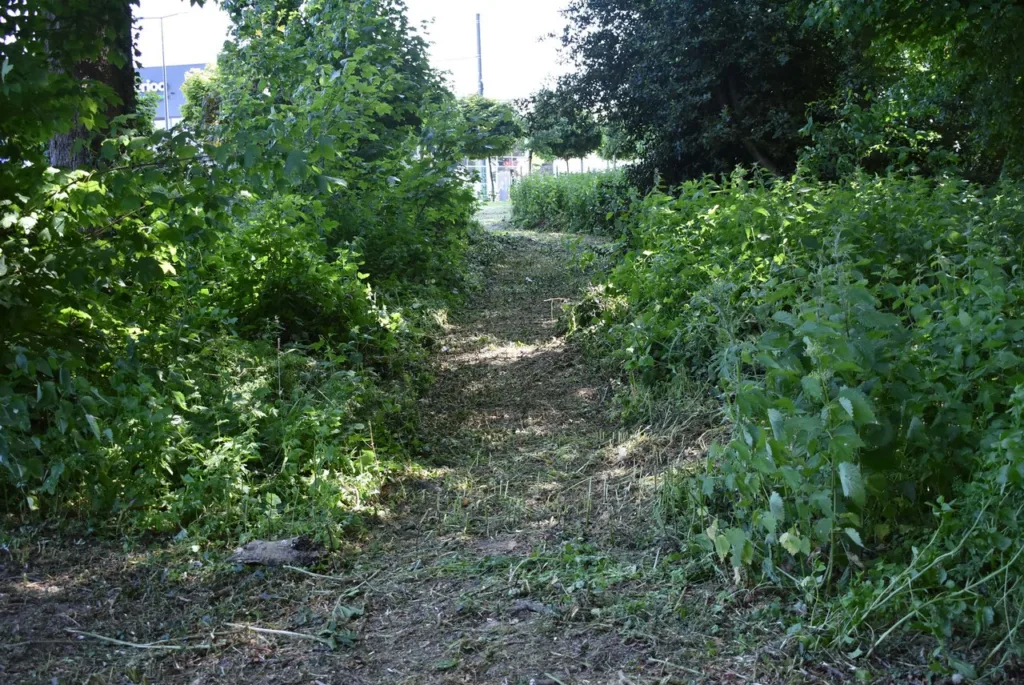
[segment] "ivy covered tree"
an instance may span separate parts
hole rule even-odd
[[[729,173],[737,164],[756,165],[777,173],[791,172],[807,139],[798,133],[806,121],[808,105],[834,94],[844,52],[838,49],[830,31],[805,26],[800,4],[762,0],[573,0],[569,5],[563,43],[578,70],[564,84],[581,103],[603,112],[633,140],[643,142],[645,155],[638,169],[638,180],[650,185],[657,173],[669,184],[707,173]]]
[[[490,180],[491,196],[493,201],[495,194],[495,187],[492,160],[493,156],[503,156],[511,153],[524,133],[517,113],[511,105],[478,95],[473,95],[459,100],[459,109],[463,123],[463,143],[466,156],[471,159],[486,159]]]
[[[133,0],[66,1],[44,0],[33,2],[14,0],[6,3],[0,30],[0,96],[3,102],[3,114],[0,118],[0,158],[10,161],[0,172],[0,197],[12,197],[11,175],[21,177],[25,171],[24,163],[43,164],[69,170],[93,165],[99,156],[101,142],[122,116],[135,114],[136,103],[131,30]]]
[[[530,150],[544,157],[564,160],[569,172],[569,160],[575,158],[581,159],[600,148],[603,134],[592,113],[578,102],[568,90],[542,89],[525,102],[525,125]]]
[[[118,117],[136,114],[135,74],[132,45],[132,10],[136,0],[102,0],[98,2],[44,2],[29,13],[37,12],[48,22],[46,52],[50,68],[66,80],[62,86],[72,92],[77,88],[95,88],[95,111],[90,104],[83,104],[49,141],[48,154],[51,165],[59,168],[74,169],[94,163],[99,153],[99,143]]]

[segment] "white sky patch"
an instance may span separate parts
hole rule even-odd
[[[528,96],[543,85],[551,85],[558,76],[569,71],[559,58],[558,39],[542,39],[549,33],[561,34],[565,22],[560,13],[569,0],[407,0],[410,21],[418,28],[422,21],[432,21],[427,30],[431,44],[430,59],[436,69],[447,72],[451,88],[459,96],[475,93],[477,88],[476,35],[475,14],[481,14],[485,95],[502,101]],[[163,20],[167,65],[213,63],[229,33],[230,19],[216,4],[208,1],[204,7],[192,7],[187,0],[141,0],[136,17],[155,17],[173,15]],[[142,51],[141,64],[148,67],[161,65],[160,22],[154,19],[139,21],[140,36],[137,46]]]
[[[163,16],[164,43],[166,52],[166,64],[171,65],[214,63],[227,37],[231,22],[227,15],[214,2],[207,2],[204,7],[194,7],[186,0],[141,0],[140,5],[135,9],[136,27],[140,32],[136,47],[141,51],[141,65],[145,67],[161,66],[160,22],[154,18]]]
[[[500,101],[529,96],[543,85],[553,84],[554,79],[569,69],[560,62],[557,39],[545,39],[546,34],[560,35],[566,23],[560,13],[569,0],[407,0],[410,20],[418,25],[420,21],[434,19],[428,29],[428,38],[432,42],[431,60],[436,69],[448,72],[453,91],[460,96],[475,93],[477,89],[476,30],[475,15],[480,12],[483,53],[483,75],[485,94]]]

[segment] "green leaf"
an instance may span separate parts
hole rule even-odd
[[[773,491],[769,499],[770,509],[771,513],[778,522],[783,523],[785,520],[785,509],[783,500],[779,493]]]
[[[284,172],[286,176],[298,175],[304,171],[306,167],[306,154],[300,150],[292,150],[287,153]]]
[[[41,487],[42,490],[51,495],[55,494],[56,488],[61,475],[63,474],[65,467],[63,461],[58,461],[50,465],[47,477]]]
[[[800,538],[798,534],[791,532],[785,532],[780,536],[779,541],[780,543],[791,555],[796,556],[801,549]]]
[[[96,418],[90,414],[86,414],[86,419],[89,426],[92,432],[97,440],[101,440],[101,434]]]
[[[858,425],[868,424],[877,422],[870,401],[861,391],[851,388],[844,388],[840,393],[840,401],[847,410]]]
[[[723,534],[719,534],[714,537],[714,541],[715,547],[721,561],[724,561],[730,550],[730,544],[728,538]]]
[[[801,386],[806,394],[813,399],[819,402],[823,400],[822,384],[819,378],[812,375],[806,375],[801,380]]]
[[[839,404],[844,408],[851,419],[855,419],[855,412],[854,407],[851,400],[847,397],[842,397],[841,395],[838,399]]]
[[[732,564],[734,568],[739,568],[751,562],[753,558],[753,548],[745,531],[742,529],[733,527],[727,530],[725,535],[728,541],[732,551]]]
[[[259,148],[255,144],[250,144],[246,146],[243,157],[243,166],[246,168],[251,168],[255,163],[259,156],[260,152]]]
[[[817,520],[814,524],[813,529],[815,535],[819,541],[825,541],[830,539],[833,525],[833,520],[830,518],[823,518]]]
[[[844,461],[839,464],[839,473],[844,496],[852,500],[859,505],[863,506],[865,502],[865,492],[860,467],[856,464]]]
[[[770,423],[775,439],[781,441],[785,441],[785,420],[783,415],[778,409],[769,409],[768,414]]]
[[[846,534],[857,546],[862,547],[864,546],[859,533],[856,529],[847,527],[843,530]]]
[[[9,73],[13,70],[13,65],[10,64],[9,58],[5,57],[0,68],[0,81],[6,82],[6,78]]]

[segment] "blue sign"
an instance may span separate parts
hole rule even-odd
[[[164,83],[164,71],[162,66],[150,67],[143,67],[139,69],[140,84],[138,90],[139,94],[156,93],[160,94],[155,117],[156,121],[164,122],[165,113],[164,97],[168,96],[169,117],[173,120],[181,117],[180,110],[185,101],[181,86],[185,81],[188,73],[194,70],[202,70],[208,65],[202,64],[191,64],[189,65],[170,65],[166,66],[167,84]]]

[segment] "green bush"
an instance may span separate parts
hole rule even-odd
[[[22,100],[44,106],[55,92],[77,99],[34,126],[24,122],[3,140],[0,186],[0,504],[5,523],[60,516],[166,532],[195,525],[207,534],[242,536],[295,526],[325,531],[344,524],[379,487],[391,463],[418,450],[413,399],[425,380],[421,341],[431,308],[447,304],[443,294],[461,283],[474,203],[458,167],[454,100],[427,63],[426,44],[412,33],[400,7],[375,3],[311,3],[281,19],[272,6],[236,6],[234,36],[213,72],[191,82],[189,121],[170,132],[132,129],[133,121],[89,121],[106,132],[83,169],[48,169],[46,141],[69,128],[74,111],[105,111],[104,88],[68,89],[44,56],[49,23],[27,12],[17,18],[39,29],[14,31],[3,44],[21,55],[0,84],[0,110],[19,111]],[[75,58],[88,59],[107,49],[98,41]]]
[[[621,171],[554,176],[535,174],[518,181],[512,188],[513,222],[521,227],[563,232],[620,235],[625,224],[623,220],[636,194]]]
[[[986,191],[962,181],[856,177],[838,186],[791,180],[764,184],[739,172],[722,184],[707,180],[684,184],[674,196],[652,194],[634,211],[633,248],[612,274],[602,297],[618,304],[590,324],[638,382],[660,384],[680,378],[701,379],[718,387],[733,431],[731,440],[711,448],[706,473],[676,478],[664,493],[666,516],[693,534],[692,540],[736,569],[797,588],[810,603],[827,597],[842,609],[813,613],[809,635],[837,640],[851,651],[878,645],[858,629],[867,625],[915,626],[949,647],[954,636],[981,635],[990,646],[1015,633],[1024,595],[1018,584],[1024,540],[1019,521],[1024,505],[1024,272],[1024,191],[1010,186]],[[1000,645],[1015,654],[1016,640]]]

